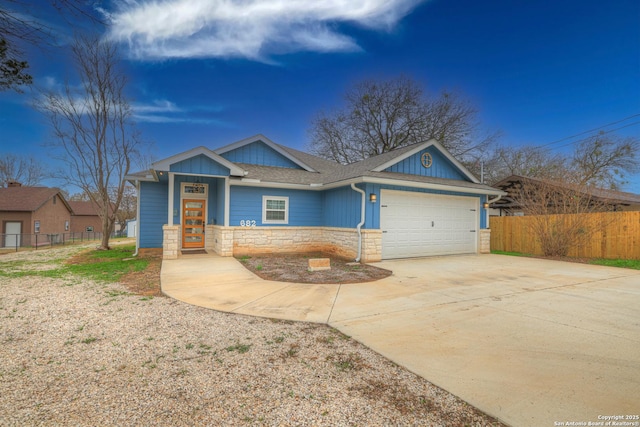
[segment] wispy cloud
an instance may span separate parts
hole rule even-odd
[[[154,100],[148,103],[132,103],[133,116],[137,122],[158,123],[181,123],[208,124],[222,126],[229,126],[229,124],[215,117],[211,117],[211,113],[217,113],[224,109],[220,107],[204,107],[192,106],[187,108],[178,106],[172,101],[163,99],[159,100]]]
[[[112,25],[109,36],[116,40],[128,42],[132,56],[143,59],[226,57],[238,57],[266,61],[271,54],[304,51],[324,52],[343,51],[356,51],[360,49],[356,40],[338,31],[337,25],[347,23],[375,30],[389,30],[414,8],[425,0],[190,0],[124,0],[108,15]]]

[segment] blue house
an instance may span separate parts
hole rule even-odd
[[[162,248],[164,259],[177,258],[183,251],[206,250],[224,256],[237,256],[258,253],[322,251],[364,262],[373,262],[385,259],[455,254],[484,253],[489,251],[489,231],[486,205],[502,196],[504,192],[483,184],[435,140],[408,146],[349,165],[343,165],[277,144],[261,134],[214,150],[198,147],[154,163],[150,170],[130,175],[126,178],[137,187],[139,197],[137,246],[141,250]]]

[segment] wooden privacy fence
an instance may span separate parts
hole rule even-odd
[[[562,215],[552,215],[551,219],[561,219],[565,221],[581,221],[589,238],[570,248],[568,256],[573,257],[616,259],[640,259],[640,212],[606,212],[604,213],[593,213]],[[536,255],[543,255],[539,241],[534,231],[533,223],[537,218],[533,216],[508,216],[504,217],[490,217],[491,239],[491,250],[514,252]]]

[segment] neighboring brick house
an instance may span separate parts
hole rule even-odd
[[[15,182],[10,182],[8,188],[0,188],[0,223],[2,235],[0,246],[6,247],[25,246],[31,246],[48,243],[51,239],[55,239],[62,234],[70,232],[72,209],[58,188],[42,187],[24,187]]]
[[[72,211],[71,232],[77,233],[86,232],[102,232],[102,221],[93,202],[89,201],[69,201]]]

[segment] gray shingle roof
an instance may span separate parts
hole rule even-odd
[[[373,171],[378,167],[415,149],[424,143],[415,144],[403,147],[347,165],[342,164],[282,145],[269,141],[287,154],[301,163],[313,168],[315,172],[299,169],[258,165],[243,163],[234,163],[240,168],[248,172],[244,178],[234,178],[234,180],[255,180],[264,183],[310,185],[315,184],[324,186],[361,178],[373,178],[400,181],[407,183],[431,184],[468,189],[490,193],[496,193],[496,189],[489,186],[468,181],[438,178],[389,172]],[[136,179],[147,178],[150,172],[129,175],[128,179]],[[249,138],[240,142],[251,142],[253,138]],[[259,139],[265,138],[258,134]],[[398,186],[403,184],[399,181]]]

